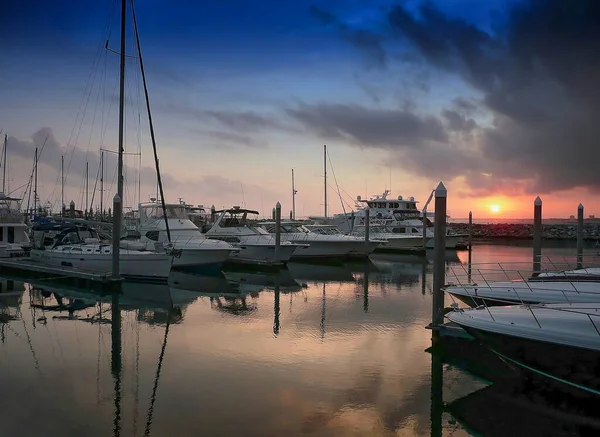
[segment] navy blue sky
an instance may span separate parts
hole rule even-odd
[[[595,1],[439,0],[435,1],[297,0],[288,2],[225,0],[184,1],[148,0],[135,3],[161,152],[170,200],[183,196],[187,201],[226,204],[245,202],[266,211],[277,199],[289,204],[289,168],[297,168],[300,205],[306,215],[322,211],[322,143],[328,143],[339,185],[352,196],[379,193],[390,186],[390,167],[394,194],[414,195],[423,200],[441,178],[455,195],[451,207],[459,217],[470,209],[485,211],[488,202],[502,203],[508,215],[521,215],[524,201],[535,194],[558,197],[570,190],[580,196],[597,187],[600,177],[587,156],[596,157],[596,123],[588,118],[598,107],[588,89],[594,89],[597,63],[591,55],[597,47],[599,8]],[[68,151],[77,145],[73,167],[69,171],[69,196],[81,198],[79,177],[84,160],[96,162],[101,140],[114,147],[116,123],[108,122],[104,136],[93,116],[114,116],[116,55],[103,54],[101,67],[92,67],[110,26],[110,47],[118,50],[119,2],[107,0],[25,2],[5,0],[0,11],[5,19],[0,29],[2,101],[0,124],[21,148],[11,162],[25,166],[31,153],[31,136],[44,126],[51,129],[56,156],[44,155],[46,179],[54,181],[62,147]],[[103,110],[91,99],[76,143],[72,134],[88,78],[92,71],[107,72],[107,82],[95,81],[96,90],[102,88]],[[144,166],[151,166],[145,123],[142,119]],[[152,191],[152,172],[145,169],[143,199]],[[128,61],[130,88],[135,89],[134,61]],[[135,92],[131,93],[129,121],[136,118]],[[128,144],[136,143],[136,123],[128,132]],[[559,214],[568,214],[570,206],[560,202]],[[341,209],[339,199],[329,209]]]

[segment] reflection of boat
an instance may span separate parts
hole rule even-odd
[[[196,296],[203,295],[220,295],[235,294],[239,293],[238,287],[227,280],[224,275],[216,276],[209,276],[172,271],[169,280],[169,285],[174,289],[181,289],[193,292]]]
[[[548,378],[548,382],[557,381],[569,386],[600,394],[600,378],[597,373],[600,362],[600,304],[596,303],[527,305],[456,310],[445,315],[449,320],[457,324],[505,360],[528,372]]]
[[[551,436],[555,437],[579,435],[597,435],[600,431],[600,423],[595,412],[590,412],[583,403],[572,400],[567,401],[562,395],[554,394],[545,394],[537,392],[534,387],[520,390],[512,386],[494,384],[446,404],[446,410],[468,430],[474,435],[483,435],[487,437],[524,436]]]
[[[354,282],[355,279],[351,271],[342,265],[330,265],[302,262],[290,262],[287,266],[293,278],[300,280],[325,281]]]
[[[248,291],[255,287],[255,291],[259,291],[265,288],[273,288],[278,286],[281,292],[299,291],[302,287],[301,283],[294,279],[291,273],[288,269],[283,269],[272,273],[263,273],[228,270],[223,272],[228,281],[238,284],[243,291]]]

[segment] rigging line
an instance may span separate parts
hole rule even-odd
[[[327,155],[329,162],[334,178],[335,183],[336,185],[338,196],[339,196],[343,211],[344,215],[346,215],[346,210],[341,196],[339,187],[334,169],[331,160],[330,156],[329,151],[327,151]]]
[[[88,209],[89,212],[90,210],[91,212],[94,201],[95,195],[97,188],[97,184],[99,180],[101,164],[99,163],[97,171],[97,175],[95,180],[93,189],[92,194],[91,200],[89,205],[87,205]]]
[[[171,237],[166,208],[162,179],[160,171],[159,160],[157,152],[154,129],[151,112],[148,92],[141,49],[138,29],[133,0],[131,0],[131,7],[134,26],[134,32],[135,34],[141,73],[143,84],[145,97],[152,144],[158,183],[160,192],[161,201],[165,223],[166,232],[169,243],[171,242]]]
[[[152,422],[155,400],[156,402],[156,395],[161,371],[165,352],[167,344],[167,338],[170,326],[172,314],[168,313],[164,337],[159,358],[153,386],[150,404],[148,410],[146,425],[144,433],[144,436],[149,436]],[[171,305],[170,311],[173,307]]]
[[[83,124],[96,79],[102,58],[104,46],[105,38],[103,38],[98,45],[93,61],[91,70],[89,74],[81,101],[79,107],[76,118],[74,123],[67,143],[67,147],[73,146],[69,159],[66,171],[65,181],[68,177],[71,165]],[[107,18],[107,30],[104,34],[110,34],[110,30],[112,26],[111,14]],[[79,125],[75,140],[75,144],[71,144],[75,130],[79,122]],[[83,114],[80,113],[83,106]]]

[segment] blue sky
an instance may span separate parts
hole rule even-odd
[[[544,102],[543,96],[564,97],[570,90],[562,71],[549,69],[541,81],[551,94],[531,83],[516,86],[515,71],[504,71],[504,66],[520,60],[513,39],[524,38],[521,24],[530,16],[509,13],[525,1],[438,0],[434,1],[298,0],[293,2],[224,0],[182,1],[150,0],[135,4],[168,200],[226,206],[243,203],[267,213],[278,199],[287,211],[291,205],[290,168],[296,169],[298,215],[322,214],[322,144],[328,144],[334,169],[330,171],[330,212],[342,211],[334,186],[333,171],[341,188],[352,197],[380,193],[392,183],[393,194],[412,195],[423,201],[441,179],[450,189],[450,213],[461,218],[471,209],[485,215],[490,203],[502,204],[504,215],[528,216],[525,204],[538,193],[557,200],[573,189],[585,197],[596,182],[592,173],[548,179],[559,163],[541,163],[536,167],[505,156],[511,148],[529,144],[536,118],[525,133],[514,128],[523,124],[515,107],[537,110],[536,117],[551,123],[553,101]],[[32,136],[51,133],[52,144],[41,158],[42,200],[57,201],[56,180],[61,149],[69,158],[66,198],[82,199],[81,180],[85,160],[96,166],[99,147],[116,149],[116,79],[118,56],[101,49],[109,33],[109,48],[118,49],[120,2],[112,0],[42,0],[31,6],[17,0],[3,2],[5,22],[0,29],[3,86],[0,125],[14,142],[9,168],[12,188],[26,183],[31,163]],[[140,83],[135,59],[128,59],[127,152],[135,152],[141,144],[143,166],[152,167],[151,148],[143,102],[137,100]],[[129,156],[127,202],[134,203],[137,157]],[[154,191],[152,170],[142,172],[142,201]],[[536,42],[530,51],[552,67],[552,56],[543,58],[545,47]],[[513,104],[499,96],[508,96],[516,89],[530,100]],[[554,201],[556,215],[570,215],[570,205]],[[495,92],[492,77],[508,91]],[[485,67],[498,59],[497,73]],[[576,110],[585,103],[575,99],[569,100]],[[548,2],[533,1],[532,10]],[[129,37],[128,54],[136,54]],[[566,42],[577,46],[580,35]],[[539,24],[540,39],[547,27]],[[577,12],[567,11],[581,21]]]

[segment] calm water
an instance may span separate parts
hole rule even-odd
[[[431,332],[424,328],[431,319],[432,265],[423,257],[376,257],[372,263],[355,262],[333,266],[294,264],[277,276],[229,271],[223,279],[178,274],[172,278],[173,286],[129,285],[119,297],[100,297],[82,291],[3,281],[4,298],[0,299],[0,410],[3,417],[0,435],[87,436],[389,436],[467,436],[471,427],[486,435],[504,435],[485,430],[486,419],[475,425],[462,413],[452,412],[452,404],[471,411],[485,402],[480,399],[468,406],[469,397],[489,389],[488,383],[437,353],[430,354]],[[475,246],[472,262],[531,261],[531,248],[515,246]],[[448,255],[449,267],[467,260],[467,251]],[[524,406],[505,406],[503,415],[522,414]],[[573,255],[575,249],[555,248],[544,254]]]

